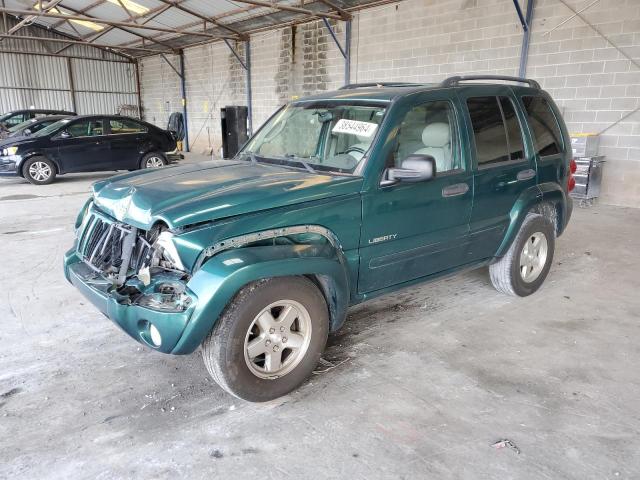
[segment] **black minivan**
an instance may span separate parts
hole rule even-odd
[[[102,116],[91,115],[63,119],[27,137],[14,139],[10,138],[0,143],[0,176],[15,175],[21,176],[33,184],[42,185],[51,183],[57,175],[68,173],[121,170],[133,170],[143,168],[161,167],[168,164],[166,153],[176,149],[176,141],[171,133],[143,121],[121,116]]]

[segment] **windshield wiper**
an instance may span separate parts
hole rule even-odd
[[[315,169],[307,162],[300,157],[295,156],[297,155],[291,154],[285,154],[284,156],[285,158],[294,160],[294,161],[299,163],[308,171],[313,174],[317,173]]]

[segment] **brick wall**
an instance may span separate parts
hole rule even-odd
[[[517,74],[523,33],[511,0],[406,0],[399,3],[360,11],[353,18],[351,82],[390,81],[437,82],[450,75],[470,73]],[[545,33],[573,15],[559,0],[536,0],[527,76],[538,79],[557,101],[572,132],[599,132],[608,128],[602,137],[601,152],[608,157],[604,177],[603,202],[640,207],[640,113],[636,112],[615,126],[609,127],[640,105],[640,70],[579,18],[575,18],[550,33]],[[251,36],[254,131],[279,106],[292,98],[339,87],[344,79],[343,59],[321,21]],[[190,138],[194,151],[220,151],[219,110],[224,105],[246,104],[243,70],[224,44],[217,43],[186,50],[187,87]],[[640,0],[603,0],[583,12],[584,17],[636,61],[640,63]],[[144,59],[142,72],[143,100],[148,120],[163,119],[161,106],[165,100],[179,108],[179,86],[176,75],[156,57]],[[564,0],[577,11],[592,1]],[[343,25],[339,22],[333,24],[340,39],[344,39]]]

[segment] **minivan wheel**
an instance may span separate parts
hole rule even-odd
[[[245,286],[228,305],[215,326],[202,345],[202,354],[205,365],[214,380],[226,391],[239,398],[254,402],[268,401],[289,393],[300,385],[311,373],[316,366],[325,347],[328,335],[328,308],[323,295],[315,284],[304,277],[281,277],[261,280]]]
[[[141,161],[141,168],[145,169],[150,168],[158,168],[163,167],[167,165],[167,161],[162,154],[155,152],[146,154]]]
[[[32,157],[25,162],[22,170],[24,178],[34,185],[44,185],[52,183],[56,176],[56,170],[54,164],[44,157]]]
[[[512,295],[527,296],[537,291],[544,281],[549,271],[553,258],[555,243],[555,233],[553,224],[544,216],[537,214],[529,214],[525,219],[516,238],[507,252],[503,257],[489,267],[491,282],[498,291]]]

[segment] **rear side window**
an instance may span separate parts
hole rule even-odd
[[[557,120],[547,101],[543,97],[531,96],[523,96],[522,100],[526,110],[531,131],[532,131],[536,152],[540,157],[561,153],[563,146],[561,134]]]
[[[510,159],[506,134],[506,130],[501,109],[495,96],[487,97],[475,97],[467,99],[467,104],[473,128],[476,150],[476,155],[478,166],[507,161]]]
[[[506,97],[499,97],[500,104],[504,117],[507,133],[508,147],[511,160],[524,159],[524,147],[523,143],[522,130],[515,111],[512,101]]]
[[[109,119],[110,129],[111,134],[122,134],[135,133],[146,132],[146,127],[132,120],[124,119]]]

